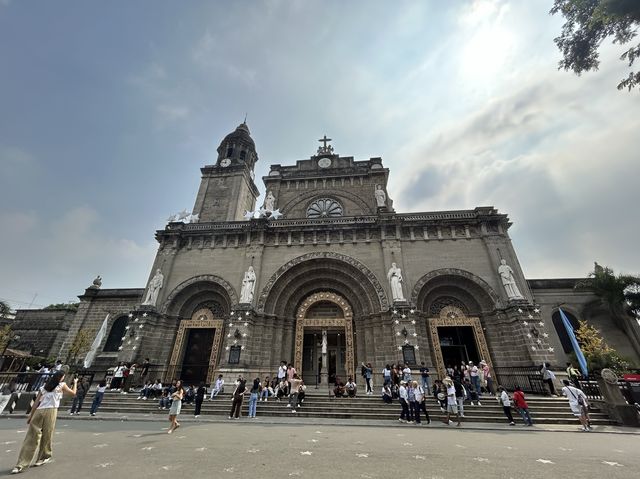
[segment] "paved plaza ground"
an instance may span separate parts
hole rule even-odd
[[[386,427],[297,424],[291,421],[281,424],[262,423],[245,418],[237,421],[202,422],[186,421],[172,436],[166,433],[166,424],[158,421],[134,421],[66,420],[60,417],[54,441],[54,463],[28,470],[18,477],[49,478],[89,477],[96,478],[188,477],[195,478],[255,477],[266,478],[304,477],[315,478],[458,478],[462,477],[493,478],[605,477],[609,479],[638,477],[640,473],[640,434],[584,433],[565,431],[541,431],[521,428],[496,430],[399,425]],[[26,430],[24,418],[0,419],[0,474],[7,474],[14,464]]]

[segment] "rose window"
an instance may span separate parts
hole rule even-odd
[[[307,217],[313,219],[335,217],[343,216],[343,210],[342,205],[335,200],[330,198],[322,198],[311,203],[307,209]]]

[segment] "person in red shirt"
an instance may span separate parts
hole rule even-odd
[[[519,413],[522,417],[524,421],[526,426],[532,426],[533,424],[531,417],[529,413],[528,406],[524,394],[519,386],[516,386],[513,395],[513,400],[516,407]]]

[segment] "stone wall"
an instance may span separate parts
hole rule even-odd
[[[60,353],[60,349],[68,334],[76,313],[75,309],[60,308],[58,309],[17,310],[15,319],[11,323],[12,332],[21,337],[11,342],[10,348],[29,352],[35,356],[64,360],[65,356]]]

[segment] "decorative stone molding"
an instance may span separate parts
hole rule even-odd
[[[341,296],[331,292],[320,292],[312,295],[305,299],[298,309],[296,313],[295,346],[294,357],[294,366],[297,371],[302,372],[304,332],[305,328],[310,328],[333,329],[344,330],[346,355],[346,367],[347,375],[355,378],[354,351],[352,313],[349,303]],[[333,303],[341,309],[343,314],[343,318],[330,318],[324,319],[306,318],[307,311],[315,304],[324,301],[328,301]]]
[[[170,381],[174,379],[181,369],[184,355],[185,341],[187,330],[200,328],[205,329],[215,329],[213,344],[211,354],[209,360],[209,364],[206,381],[208,383],[212,383],[215,370],[217,366],[220,347],[222,340],[224,324],[223,319],[213,319],[213,315],[209,309],[200,309],[193,314],[191,319],[180,321],[175,343],[171,357],[170,366],[164,381]]]
[[[214,275],[200,275],[187,279],[174,288],[163,303],[161,310],[161,313],[166,314],[170,305],[179,294],[190,286],[202,282],[208,282],[217,284],[225,290],[228,296],[230,304],[238,304],[238,298],[233,286],[221,277]]]
[[[502,303],[500,298],[486,281],[470,272],[455,268],[444,268],[429,272],[423,276],[416,282],[411,295],[411,302],[419,307],[418,302],[421,291],[426,284],[437,277],[446,276],[457,276],[471,281],[481,288],[489,297],[492,301],[496,308],[502,308]]]
[[[426,319],[429,332],[438,374],[441,378],[447,375],[440,345],[440,339],[438,331],[438,327],[459,326],[467,326],[473,328],[475,342],[480,355],[480,359],[486,361],[492,373],[494,371],[486,339],[484,335],[480,320],[476,317],[466,317],[461,309],[454,306],[447,306],[440,311],[439,317]]]
[[[320,198],[322,197],[333,198],[337,200],[343,200],[347,199],[356,204],[361,208],[361,212],[356,212],[362,215],[371,215],[375,213],[367,203],[358,196],[347,191],[341,190],[337,191],[332,188],[319,188],[308,192],[300,194],[280,208],[285,214],[298,206],[302,203],[309,203],[312,198]],[[355,213],[347,211],[348,215]]]
[[[302,255],[291,260],[282,266],[272,275],[263,288],[258,299],[257,310],[264,313],[265,303],[275,283],[279,279],[289,270],[293,267],[308,260],[317,259],[333,259],[344,262],[354,267],[366,276],[375,290],[378,297],[380,307],[380,311],[386,311],[389,307],[389,303],[384,289],[373,272],[362,263],[354,258],[343,254],[327,251],[315,252]]]

